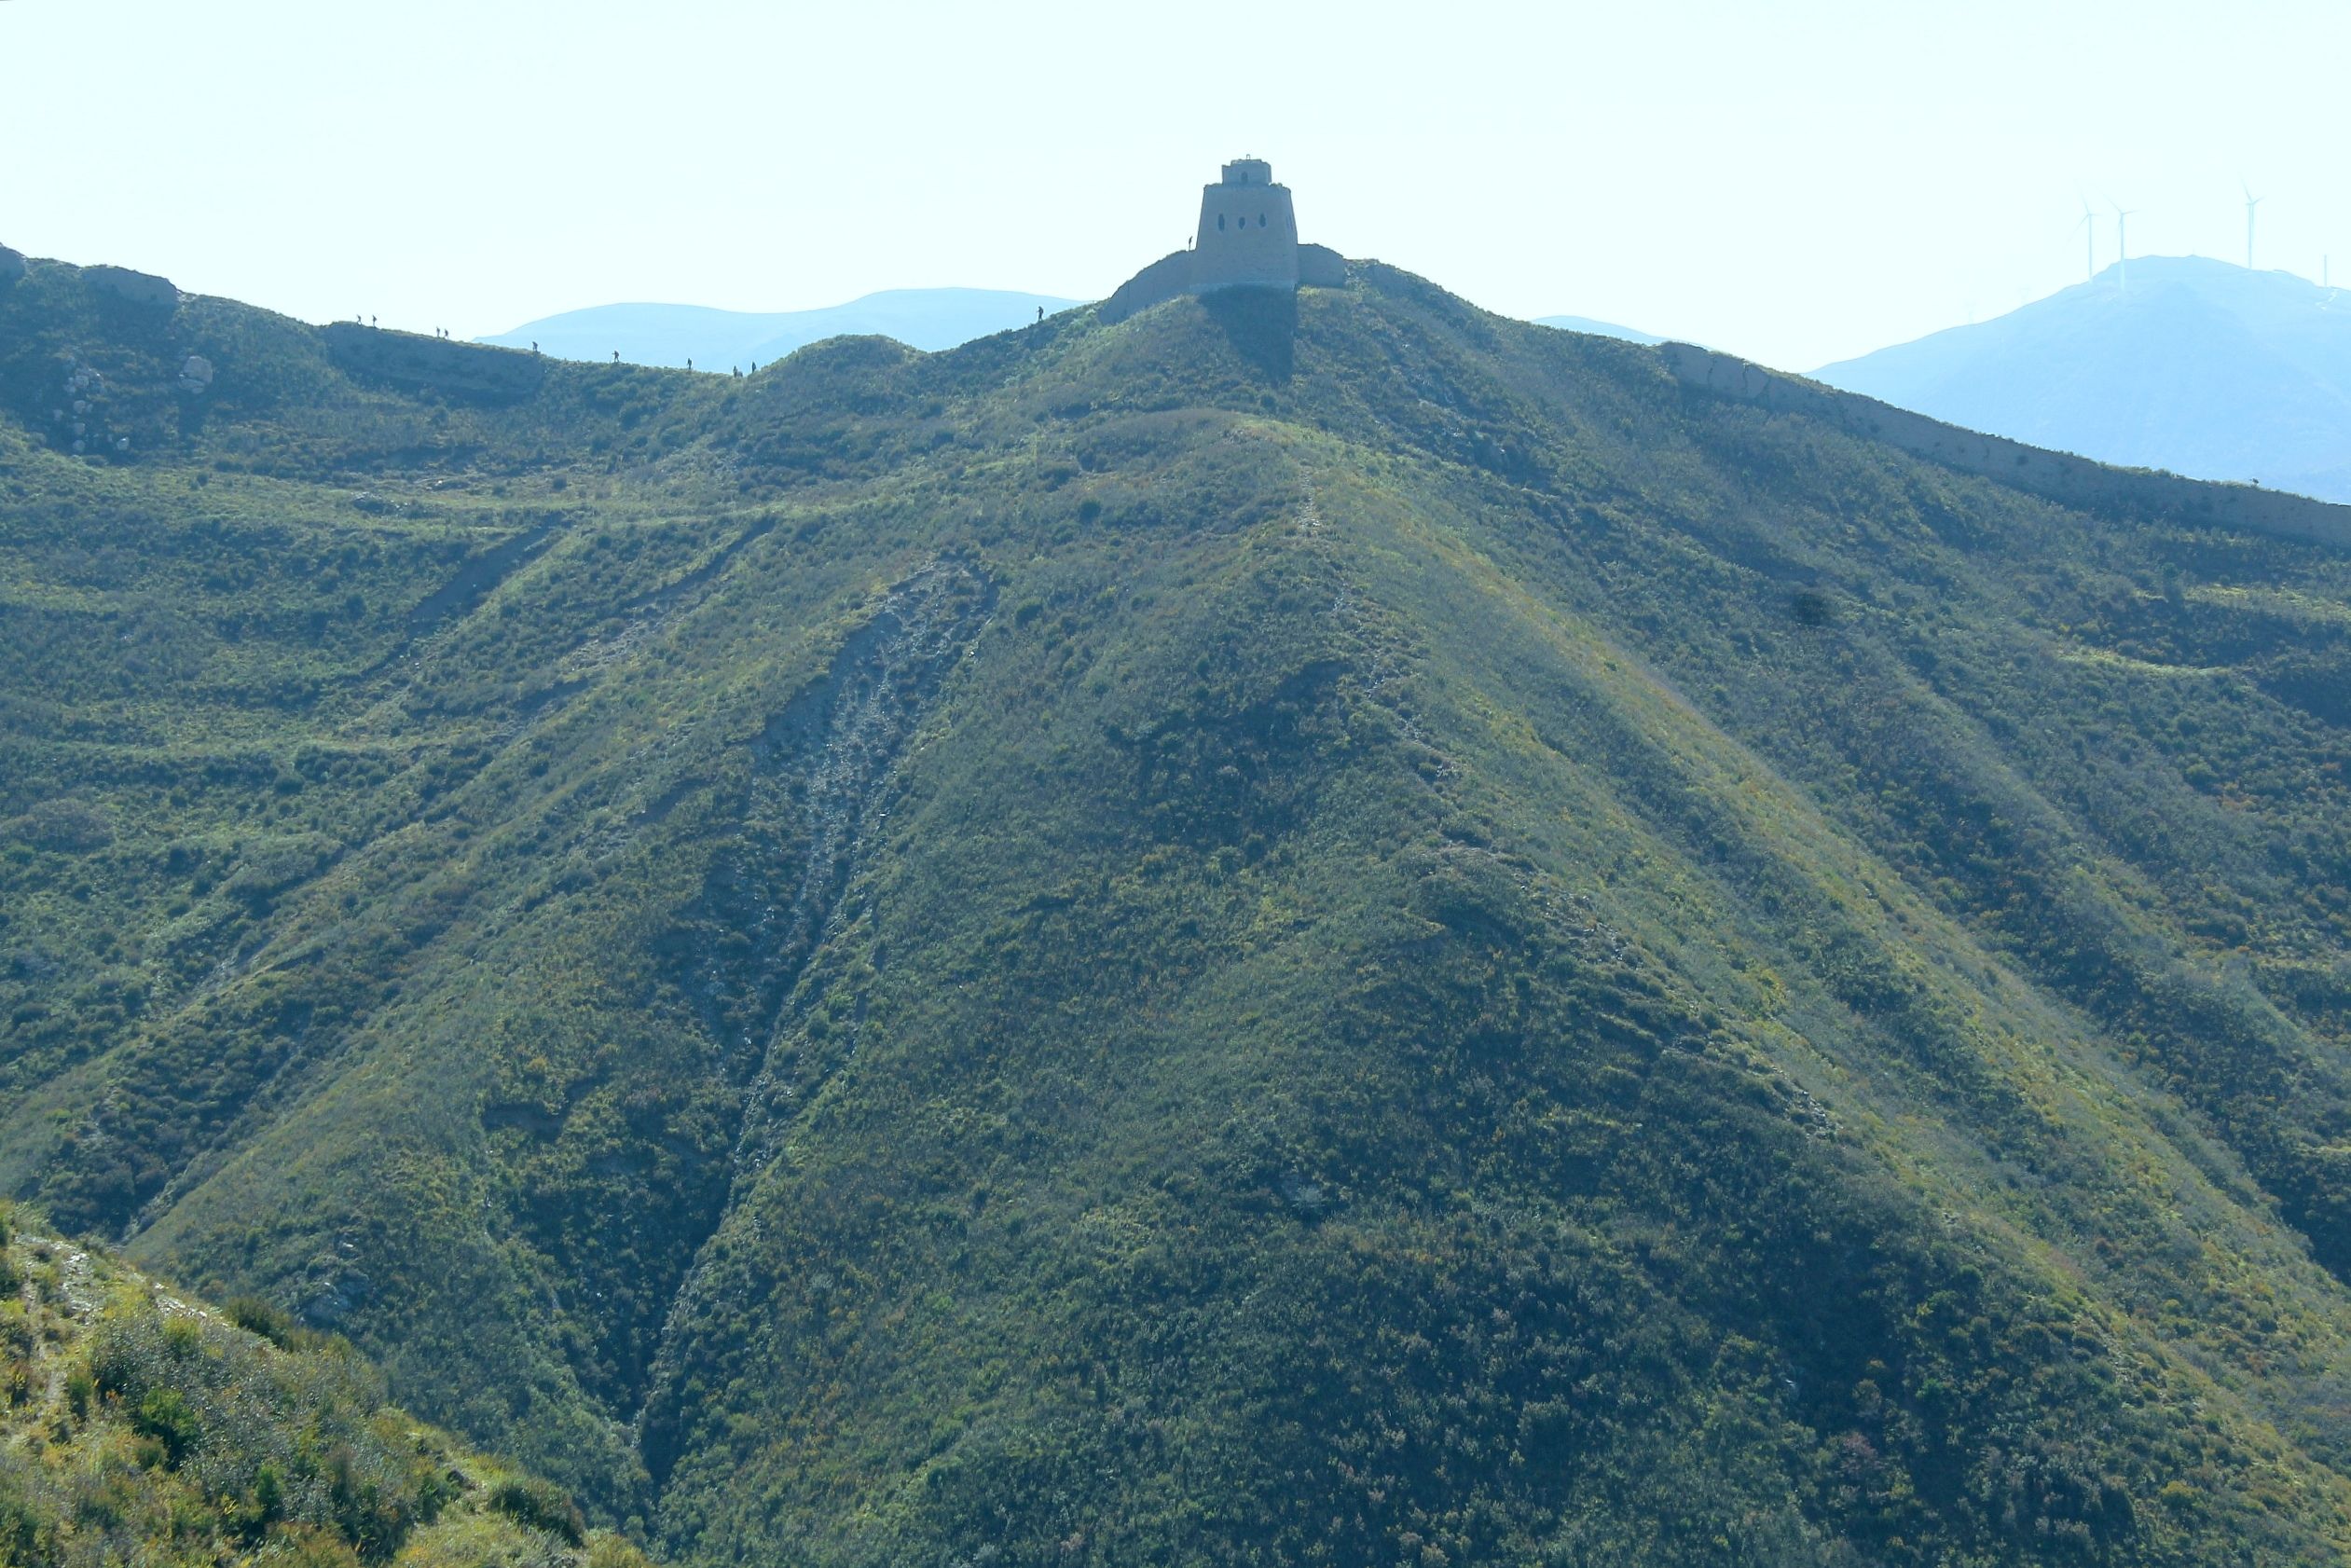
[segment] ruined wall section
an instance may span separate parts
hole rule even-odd
[[[1142,269],[1124,283],[1098,308],[1099,319],[1107,324],[1121,322],[1147,309],[1190,292],[1192,252],[1176,251]]]
[[[1114,324],[1154,306],[1181,296],[1205,292],[1195,284],[1194,251],[1177,251],[1161,259],[1132,277],[1097,308],[1100,321]],[[1339,288],[1347,285],[1350,266],[1342,255],[1328,247],[1313,244],[1295,245],[1297,274],[1294,286]]]
[[[2195,480],[2155,471],[2119,468],[1962,428],[1693,345],[1669,342],[1657,349],[1670,372],[1685,386],[1770,410],[1813,419],[1933,462],[2083,510],[2123,511],[2175,522],[2297,539],[2351,550],[2351,508],[2255,486]]]
[[[1161,259],[1132,277],[1097,308],[1100,321],[1113,324],[1165,301],[1186,295],[1207,292],[1195,284],[1195,252],[1179,250]],[[1343,287],[1348,282],[1349,265],[1343,256],[1328,247],[1313,244],[1295,245],[1297,275],[1293,284],[1273,286]]]
[[[1298,247],[1298,282],[1300,286],[1338,288],[1345,286],[1348,281],[1348,264],[1343,255],[1329,247],[1301,242]]]
[[[525,398],[537,391],[545,376],[545,362],[534,353],[369,327],[354,323],[335,323],[322,329],[331,362],[344,371],[409,386],[419,386],[500,401]]]

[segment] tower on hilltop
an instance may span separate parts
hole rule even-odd
[[[1245,157],[1223,165],[1221,181],[1204,186],[1194,252],[1192,293],[1240,285],[1296,287],[1299,280],[1297,227],[1289,188],[1273,181],[1268,161]]]
[[[1219,181],[1204,186],[1194,246],[1167,255],[1131,279],[1099,308],[1103,321],[1117,322],[1167,299],[1235,287],[1294,289],[1303,286],[1343,287],[1347,280],[1347,262],[1328,247],[1299,243],[1290,190],[1273,180],[1269,161],[1245,156],[1224,164]]]

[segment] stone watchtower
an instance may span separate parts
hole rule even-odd
[[[1204,186],[1194,246],[1162,258],[1131,279],[1099,308],[1104,322],[1119,322],[1152,306],[1184,295],[1201,295],[1235,287],[1295,290],[1302,286],[1339,288],[1347,283],[1347,263],[1339,254],[1324,246],[1299,242],[1290,189],[1273,181],[1268,161],[1245,157],[1225,164],[1219,181]]]
[[[1261,158],[1244,158],[1224,164],[1220,182],[1204,186],[1195,247],[1191,288],[1195,293],[1229,286],[1296,287],[1299,280],[1297,227],[1289,188],[1272,181],[1270,164]]]

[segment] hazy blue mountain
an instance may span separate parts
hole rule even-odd
[[[1615,338],[1640,344],[1652,345],[1664,341],[1661,337],[1637,329],[1578,315],[1566,314],[1535,318],[1535,324]]]
[[[2283,271],[2255,271],[2204,257],[2150,257],[2129,262],[2126,288],[2120,268],[1989,322],[1948,330],[1818,370],[1820,380],[1966,426],[2116,463],[2165,469],[2202,478],[2248,480],[2338,501],[2351,500],[2351,299]]]
[[[635,303],[594,307],[546,317],[478,341],[540,351],[561,358],[609,362],[616,352],[626,363],[678,367],[691,360],[704,369],[768,363],[811,342],[844,335],[881,335],[923,351],[943,350],[1036,320],[1040,307],[1049,316],[1079,302],[1059,297],[1008,291],[942,288],[880,291],[835,307],[785,312],[739,312],[697,306]]]

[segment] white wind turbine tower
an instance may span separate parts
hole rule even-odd
[[[2127,286],[2127,255],[2126,219],[2134,211],[2121,209],[2118,205],[2115,209],[2118,233],[2118,286],[2126,292]]]
[[[2254,197],[2249,188],[2249,185],[2243,186],[2246,200],[2248,227],[2247,235],[2247,257],[2246,266],[2248,270],[2253,269],[2254,262],[2255,214],[2257,207],[2263,199]]]
[[[2083,217],[2078,227],[2083,230],[2085,241],[2085,280],[2094,280],[2096,272],[2095,264],[2095,211],[2084,197],[2083,202]]]

